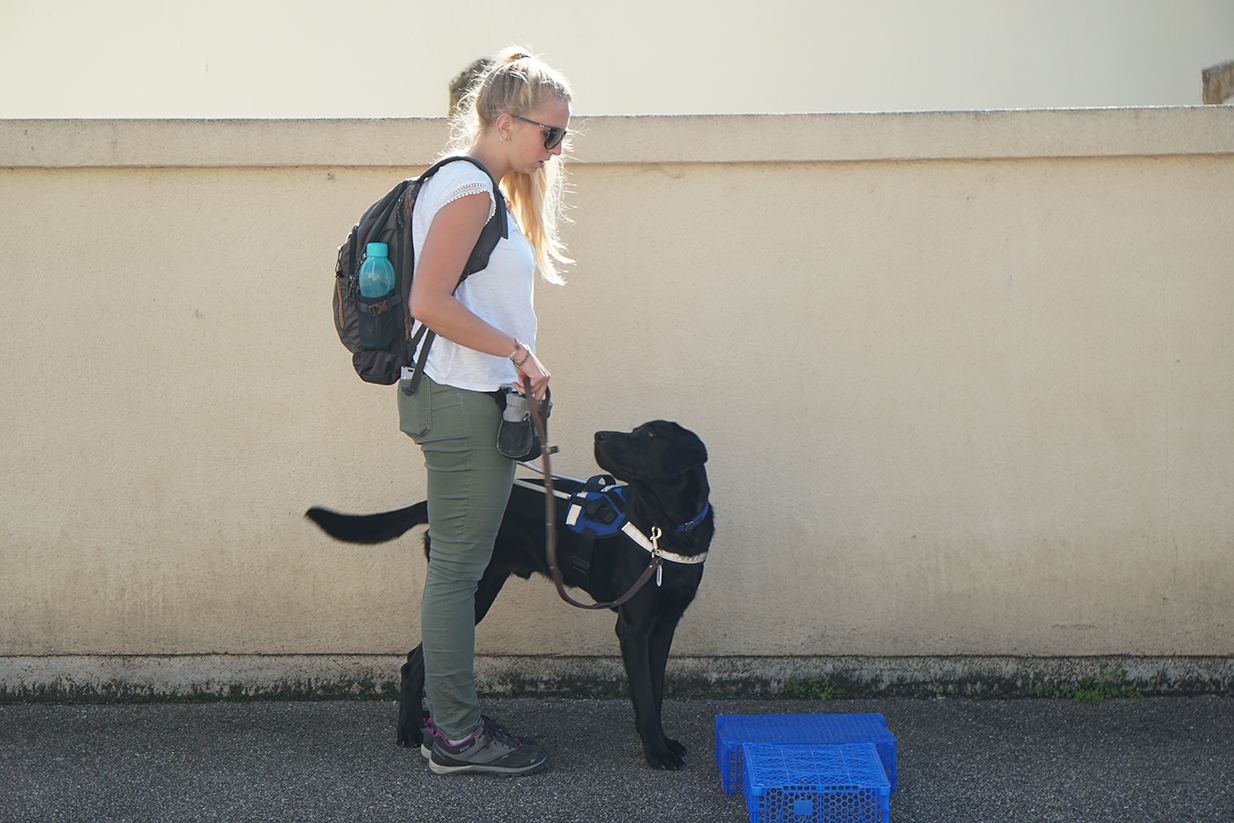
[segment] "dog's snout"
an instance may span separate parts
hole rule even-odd
[[[597,431],[594,436],[596,441],[603,441],[608,439],[609,433],[605,431]]]

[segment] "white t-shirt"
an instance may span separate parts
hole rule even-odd
[[[486,268],[469,275],[454,295],[466,308],[494,327],[510,334],[534,351],[536,331],[533,297],[535,262],[534,249],[512,213],[508,215],[509,237],[499,239]],[[424,372],[437,383],[474,391],[494,391],[516,382],[519,373],[507,357],[489,355],[464,347],[439,336],[433,342]],[[496,207],[491,178],[468,161],[456,161],[443,166],[420,189],[413,212],[412,237],[417,256],[423,245],[433,218],[442,207],[463,196],[487,192],[490,199],[490,218]]]

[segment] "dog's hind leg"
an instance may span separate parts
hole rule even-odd
[[[482,621],[500,592],[509,575],[508,571],[504,569],[495,569],[491,564],[486,570],[478,584],[475,596],[475,621],[477,625]]]
[[[399,714],[397,730],[397,744],[404,747],[419,747],[422,743],[422,728],[425,715],[422,705],[424,681],[424,665],[422,645],[418,646],[407,654],[407,660],[401,667]]]
[[[404,747],[418,747],[423,743],[422,734],[423,722],[427,715],[423,707],[424,685],[424,662],[422,644],[408,653],[406,662],[401,668],[399,715],[397,730],[397,744]],[[482,620],[498,595],[508,576],[508,572],[489,566],[478,584],[475,599],[475,620],[477,624]]]

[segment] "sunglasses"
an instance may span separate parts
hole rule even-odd
[[[566,129],[536,122],[515,114],[510,115],[517,120],[539,127],[547,133],[544,140],[544,146],[546,150],[551,150],[557,147],[563,140],[567,133]]]

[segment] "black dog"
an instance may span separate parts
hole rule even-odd
[[[594,450],[596,462],[606,472],[623,483],[628,523],[647,537],[658,531],[657,549],[666,555],[660,573],[618,608],[616,626],[639,734],[648,763],[656,769],[681,769],[687,748],[666,736],[660,719],[666,665],[676,626],[697,592],[714,528],[705,464],[707,457],[705,446],[695,434],[673,422],[651,421],[628,433],[596,432]],[[510,574],[526,579],[533,573],[550,575],[546,554],[544,490],[528,483],[515,483],[488,568],[479,582],[475,600],[475,621],[480,623]],[[626,593],[652,563],[650,551],[625,532],[595,541],[588,570],[563,560],[575,555],[583,539],[565,525],[568,507],[559,499],[555,508],[558,549],[566,585],[583,589],[598,602],[611,603]],[[346,516],[315,507],[306,514],[332,537],[354,543],[377,543],[390,540],[427,521],[427,505],[422,502],[402,510],[367,516]],[[402,673],[398,743],[404,746],[420,746],[424,673],[422,650],[419,646],[408,654]],[[426,554],[431,551],[430,539],[425,535]]]

